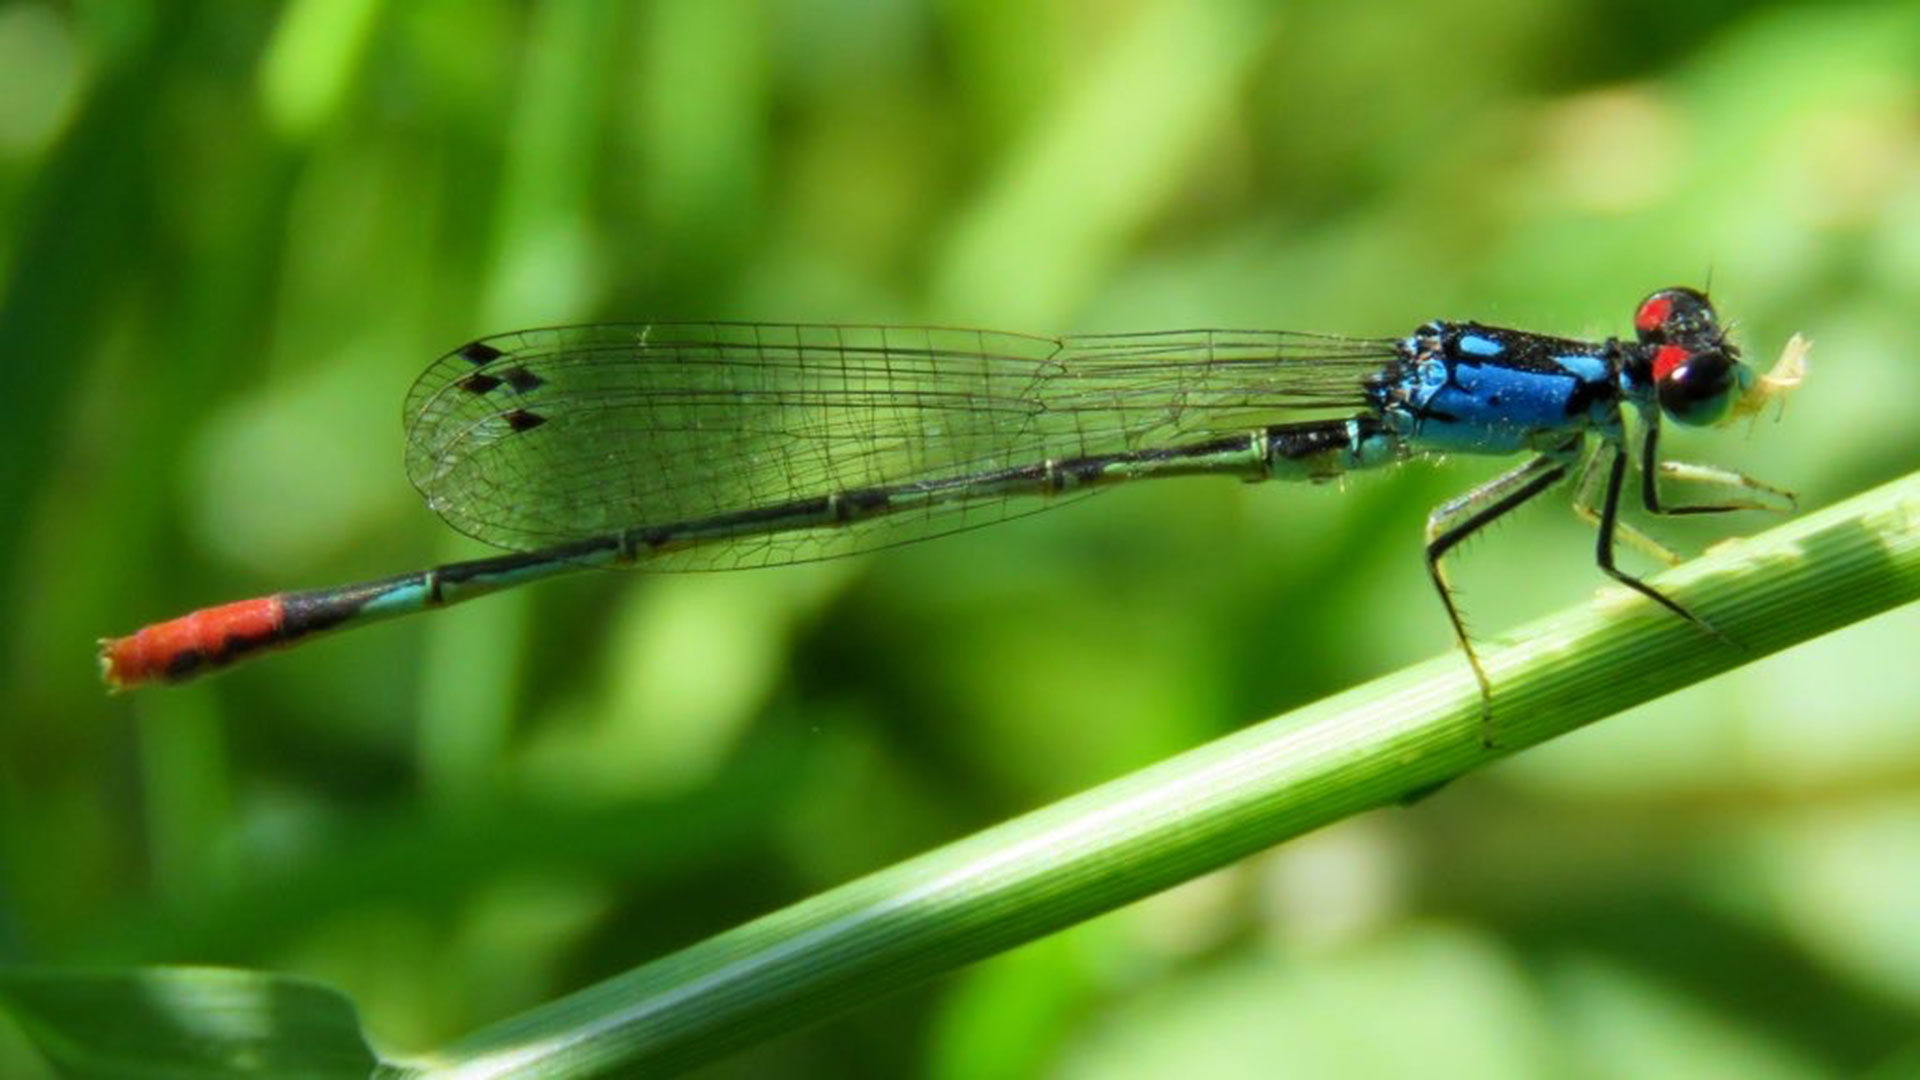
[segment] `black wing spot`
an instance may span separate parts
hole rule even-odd
[[[455,384],[463,390],[476,395],[485,395],[500,386],[501,380],[485,373],[477,372],[460,380]]]
[[[484,343],[475,341],[459,349],[457,354],[476,366],[484,365],[505,355],[502,351]]]
[[[506,381],[517,394],[526,394],[543,385],[546,381],[525,367],[517,365],[502,373]]]
[[[521,409],[517,409],[502,415],[514,432],[518,433],[528,431],[538,427],[547,422],[546,418],[536,413]]]

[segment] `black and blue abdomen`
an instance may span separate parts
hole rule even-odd
[[[1619,392],[1612,343],[1593,343],[1546,337],[1479,325],[1434,322],[1404,341],[1402,360],[1367,386],[1368,396],[1387,426],[1414,452],[1505,455],[1529,449],[1544,449],[1586,429],[1617,427]]]

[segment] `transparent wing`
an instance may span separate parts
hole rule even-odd
[[[534,550],[637,528],[664,526],[841,493],[924,484],[962,492],[950,498],[842,523],[719,540],[663,553],[643,563],[648,569],[721,569],[827,558],[968,528],[1065,502],[1076,495],[968,494],[950,482],[1043,462],[1122,452],[1273,423],[1304,411],[1362,407],[1361,381],[1393,357],[1395,342],[1275,332],[1202,331],[1052,338],[942,328],[719,323],[583,326],[524,331],[483,339],[439,359],[416,381],[406,400],[409,476],[433,510],[460,532],[508,549]]]

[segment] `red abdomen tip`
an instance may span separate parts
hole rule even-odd
[[[203,609],[166,622],[150,625],[127,637],[102,640],[100,650],[102,675],[111,689],[120,690],[157,680],[179,682],[224,664],[229,660],[277,643],[282,637],[284,608],[280,594]]]

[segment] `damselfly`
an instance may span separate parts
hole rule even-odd
[[[291,592],[214,607],[101,643],[103,676],[114,689],[188,678],[323,631],[443,606],[543,578],[595,567],[706,570],[780,565],[839,556],[962,530],[1070,501],[1124,481],[1196,474],[1321,481],[1426,455],[1531,453],[1526,463],[1434,509],[1426,526],[1426,566],[1487,703],[1492,693],[1441,568],[1444,555],[1470,535],[1580,471],[1575,505],[1599,526],[1598,563],[1603,572],[1679,616],[1705,627],[1688,609],[1614,565],[1615,537],[1667,554],[1617,516],[1628,463],[1626,412],[1638,422],[1641,502],[1653,514],[1697,514],[1792,503],[1790,496],[1724,469],[1657,462],[1661,421],[1710,426],[1752,413],[1799,380],[1799,348],[1764,378],[1742,363],[1704,293],[1669,287],[1638,306],[1634,340],[1575,341],[1467,322],[1430,321],[1405,338],[1357,339],[1295,332],[1193,331],[1051,338],[942,328],[736,323],[577,326],[516,332],[475,341],[439,359],[418,378],[406,399],[407,472],[432,509],[461,533],[516,552],[343,587]],[[1738,498],[1674,506],[1660,492],[1661,475],[1739,490]]]

